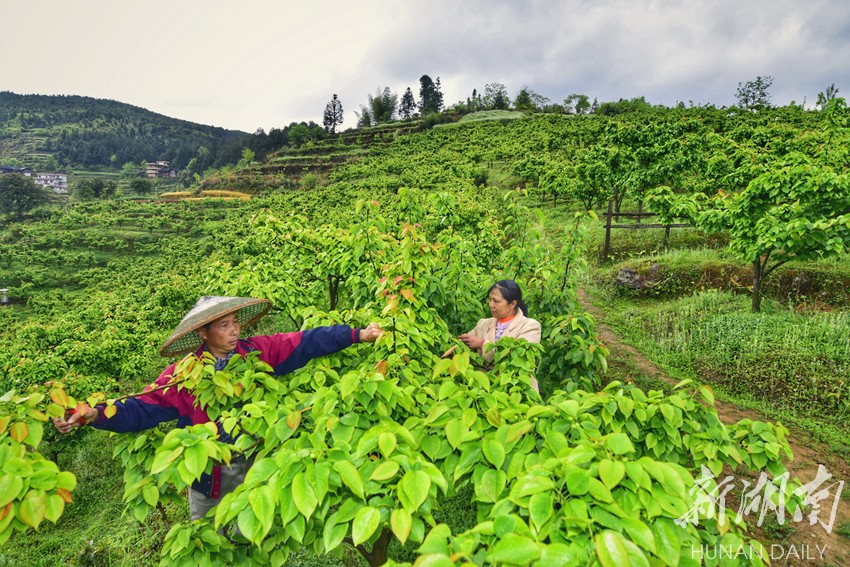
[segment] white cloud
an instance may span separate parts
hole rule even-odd
[[[344,104],[347,127],[354,124],[354,112],[377,87],[387,86],[401,94],[408,85],[418,95],[418,78],[423,74],[441,78],[446,102],[453,103],[492,82],[504,82],[512,96],[524,85],[558,102],[574,91],[604,100],[645,96],[651,103],[674,104],[677,100],[732,105],[737,84],[760,75],[774,75],[773,99],[776,104],[813,99],[830,83],[850,90],[850,71],[844,63],[850,55],[850,6],[837,0],[815,0],[804,3],[787,0],[713,1],[633,0],[433,1],[428,3],[369,0],[359,2],[252,0],[235,3],[222,0],[150,0],[140,3],[98,1],[7,0],[4,14],[16,23],[0,35],[5,89],[20,93],[75,94],[114,99],[187,120],[249,131],[305,120],[319,121],[325,104],[335,92]]]

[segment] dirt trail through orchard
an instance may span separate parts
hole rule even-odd
[[[766,546],[768,554],[773,554],[771,565],[830,565],[841,566],[850,565],[850,539],[837,533],[839,526],[850,521],[850,500],[845,499],[850,493],[850,486],[844,486],[844,498],[839,498],[836,516],[829,534],[820,523],[810,524],[806,515],[799,523],[786,518],[784,526],[776,526],[775,515],[772,530],[764,529],[768,522],[764,523],[762,529],[756,528],[753,535]],[[815,479],[819,464],[823,465],[834,478],[821,486],[821,490],[837,481],[850,482],[850,464],[823,444],[813,440],[807,432],[789,427],[789,442],[794,454],[794,461],[786,464],[792,478],[797,476],[804,485]],[[674,385],[678,382],[653,363],[634,347],[624,342],[605,322],[605,313],[592,303],[584,290],[579,290],[579,299],[585,309],[593,315],[597,323],[597,333],[610,351],[609,362],[621,361],[630,362],[630,366],[646,376]],[[762,414],[754,410],[742,408],[727,402],[717,401],[715,405],[720,419],[727,424],[735,423],[743,419],[771,421]],[[828,525],[837,486],[832,488],[828,499],[823,501],[819,517],[820,521]],[[736,478],[735,486],[738,492],[743,492],[741,480]],[[754,485],[758,477],[755,475],[746,479]],[[754,523],[755,516],[749,514],[746,519]]]

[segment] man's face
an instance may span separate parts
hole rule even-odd
[[[236,347],[241,332],[241,328],[235,313],[223,316],[197,331],[209,351],[218,358],[223,358]]]

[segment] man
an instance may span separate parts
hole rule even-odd
[[[200,298],[159,350],[162,357],[172,357],[194,352],[199,356],[206,351],[215,356],[215,370],[223,370],[233,355],[259,351],[259,359],[272,366],[275,375],[282,375],[302,367],[314,358],[337,352],[358,342],[373,342],[384,332],[373,322],[363,330],[341,325],[319,327],[304,331],[240,339],[241,329],[250,327],[266,314],[271,307],[269,300],[249,298],[205,296]],[[96,406],[83,413],[70,413],[63,418],[54,418],[54,424],[60,432],[67,433],[75,427],[86,425],[115,432],[133,432],[151,428],[160,423],[177,419],[179,427],[211,421],[203,408],[198,406],[192,393],[184,389],[172,388],[162,389],[172,378],[176,363],[171,363],[144,394],[115,402],[116,413],[108,419],[104,414],[104,405]],[[251,463],[237,455],[228,466],[215,465],[211,474],[205,474],[189,490],[190,513],[192,520],[200,519],[226,495],[243,482]],[[218,423],[220,437],[224,442],[232,440]]]

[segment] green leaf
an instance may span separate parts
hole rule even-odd
[[[456,567],[456,563],[450,559],[447,555],[439,554],[419,554],[415,563],[416,567]]]
[[[374,534],[380,523],[380,512],[376,509],[367,505],[359,510],[352,523],[352,541],[355,546],[367,541]]]
[[[647,490],[651,490],[652,485],[650,477],[639,463],[630,461],[625,463],[625,468],[629,477],[639,488],[643,488]]]
[[[41,441],[43,436],[43,424],[36,422],[30,422],[27,435],[23,442],[28,445],[32,447],[37,448]]]
[[[308,520],[319,503],[312,488],[306,479],[305,475],[300,471],[294,478],[292,484],[292,497],[298,511]]]
[[[208,455],[205,447],[201,443],[188,447],[185,451],[184,462],[187,470],[196,478],[200,477],[206,467],[208,459]]]
[[[623,478],[625,474],[625,465],[620,461],[614,461],[607,459],[603,459],[599,464],[599,475],[600,479],[608,489],[614,488]]]
[[[551,492],[543,492],[532,495],[528,507],[530,519],[535,528],[539,531],[542,527],[549,519],[553,514],[553,501]]]
[[[306,521],[303,516],[296,516],[296,518],[286,526],[286,530],[292,538],[299,543],[303,543],[306,530]]]
[[[589,486],[590,475],[589,471],[577,467],[571,466],[566,469],[567,471],[565,478],[569,492],[573,495],[580,496],[587,493]]]
[[[398,490],[405,495],[408,504],[404,507],[412,514],[417,511],[427,498],[431,487],[431,480],[427,473],[420,471],[408,471],[404,476],[399,484]]]
[[[354,372],[350,372],[341,378],[339,383],[340,387],[340,394],[342,398],[345,398],[352,394],[360,388],[360,378],[358,373]]]
[[[572,448],[565,458],[565,462],[574,465],[581,465],[590,462],[596,458],[596,451],[591,447],[585,444],[581,444]]]
[[[174,461],[181,455],[184,449],[182,445],[170,451],[158,450],[151,466],[151,474],[158,474],[169,468]]]
[[[625,397],[623,397],[618,399],[617,403],[621,413],[627,417],[631,416],[632,412],[634,408],[634,401]]]
[[[388,458],[391,456],[397,445],[397,440],[395,434],[388,432],[382,432],[378,438],[378,445],[384,457]]]
[[[381,463],[377,466],[370,476],[370,480],[373,480],[381,482],[390,479],[396,475],[400,467],[396,461],[390,460]]]
[[[594,541],[597,557],[602,567],[625,567],[631,564],[626,546],[625,541],[621,534],[610,530],[604,530],[595,537]]]
[[[262,485],[251,490],[248,494],[248,498],[251,509],[256,517],[260,522],[262,526],[262,530],[258,536],[262,539],[270,531],[274,521],[275,509],[275,501],[272,488],[268,485]]]
[[[622,433],[610,433],[605,438],[605,446],[615,454],[618,455],[623,455],[634,451],[634,448],[630,440],[626,434]]]
[[[506,455],[504,447],[500,442],[494,439],[485,439],[482,445],[483,452],[486,459],[498,469],[501,468],[505,460]]]
[[[533,424],[529,420],[524,420],[513,424],[508,428],[505,439],[508,444],[516,441],[533,428]]]
[[[540,560],[534,564],[537,567],[562,567],[566,565],[575,564],[576,554],[575,549],[562,543],[552,543],[543,546]]]
[[[76,478],[71,472],[67,471],[61,471],[57,476],[57,480],[56,484],[57,488],[64,489],[70,491],[75,489],[77,483]]]
[[[413,519],[410,513],[404,508],[394,509],[391,515],[391,528],[393,533],[402,545],[406,543],[411,531]]]
[[[0,477],[0,507],[3,507],[14,500],[18,497],[23,487],[23,481],[19,476],[7,474]]]
[[[343,541],[348,531],[348,524],[344,523],[338,524],[330,522],[327,522],[324,527],[323,534],[324,551],[329,552],[339,546]]]
[[[609,503],[613,502],[613,498],[610,491],[604,484],[594,477],[588,477],[588,493],[600,502]]]
[[[142,493],[144,501],[153,508],[158,502],[160,494],[158,487],[155,484],[149,483],[144,488]]]
[[[525,497],[543,492],[548,492],[556,488],[553,482],[549,477],[536,474],[527,473],[513,484],[510,495],[511,500],[515,502]]]
[[[488,423],[495,427],[500,427],[502,419],[501,415],[497,407],[492,407],[486,412],[486,416]]]
[[[428,534],[416,552],[423,554],[437,554],[450,555],[450,550],[447,540],[451,535],[451,529],[445,524],[437,524]]]
[[[647,556],[641,548],[628,539],[623,538],[624,543],[626,547],[632,567],[651,567],[650,563]],[[696,561],[691,565],[697,565]]]
[[[255,544],[259,544],[262,539],[262,533],[263,527],[261,522],[254,514],[250,507],[246,507],[241,511],[237,517],[237,525],[242,535]]]
[[[281,469],[273,459],[266,458],[257,460],[251,467],[246,475],[244,485],[247,485],[247,488],[251,488],[267,480],[276,472]]]
[[[651,527],[655,535],[656,554],[669,565],[677,565],[680,558],[680,541],[678,535],[682,531],[670,521],[663,518],[658,518]]]
[[[47,496],[46,500],[44,517],[55,524],[64,511],[65,502],[58,494],[52,494]]]
[[[440,386],[437,396],[438,400],[444,400],[448,398],[457,390],[457,386],[454,382],[450,381],[444,381]],[[449,366],[451,365],[451,361],[449,361]]]
[[[46,495],[44,491],[40,490],[30,490],[22,501],[18,513],[19,518],[26,524],[35,529],[37,529],[45,516],[46,510]]]
[[[487,559],[493,563],[502,563],[514,565],[529,565],[534,561],[540,557],[541,553],[540,545],[529,538],[512,533],[506,533],[496,544],[487,555]]]
[[[644,523],[638,520],[631,518],[623,518],[622,522],[630,538],[638,545],[651,553],[656,554],[656,545],[652,530]]]
[[[334,463],[334,468],[339,474],[344,484],[358,497],[365,500],[364,484],[359,472],[355,466],[351,461],[343,460],[339,460]]]
[[[446,425],[446,437],[451,446],[456,449],[460,446],[463,441],[463,438],[469,430],[459,419],[451,419]]]
[[[186,486],[191,485],[195,481],[197,477],[190,473],[186,467],[185,462],[181,460],[177,465],[176,469],[179,477]]]
[[[498,500],[500,495],[506,484],[506,476],[504,472],[491,469],[487,469],[483,474],[480,479],[475,485],[475,493],[482,502],[487,502],[494,503]]]

